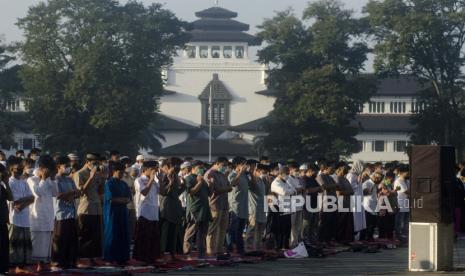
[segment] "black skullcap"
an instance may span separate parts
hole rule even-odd
[[[244,157],[236,156],[238,157],[234,157],[232,160],[232,165],[235,166],[242,164],[246,162],[246,159]]]
[[[204,165],[204,163],[202,161],[198,160],[195,160],[191,162],[191,167],[205,166]]]
[[[251,165],[259,163],[257,160],[253,159],[248,159],[246,162],[247,165]]]
[[[341,161],[337,162],[336,162],[334,166],[334,168],[347,167],[347,164],[345,162]]]
[[[40,154],[41,152],[42,151],[38,148],[35,148],[31,149],[30,153],[33,154]]]
[[[269,166],[264,164],[259,164],[261,163],[257,164],[256,169],[259,170],[268,170],[269,168]]]
[[[56,161],[57,165],[65,165],[69,163],[70,163],[70,158],[67,156],[61,156],[59,157],[58,157]]]
[[[113,172],[118,171],[125,171],[125,167],[124,164],[123,164],[120,162],[113,162],[112,167]]]
[[[223,163],[229,163],[228,159],[225,157],[218,157],[215,162],[216,164]]]
[[[287,166],[291,169],[299,169],[300,166],[299,165],[295,160],[290,160],[289,162],[288,160]]]
[[[152,160],[150,161],[144,161],[142,166],[144,167],[142,168],[154,168],[159,166],[157,165],[159,165],[157,161]]]
[[[52,170],[55,168],[56,164],[55,160],[49,155],[45,155],[40,157],[38,163],[39,167],[44,167],[48,169]]]

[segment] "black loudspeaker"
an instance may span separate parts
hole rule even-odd
[[[452,223],[454,207],[453,197],[454,185],[456,180],[455,169],[455,148],[450,146],[433,146],[419,145],[417,146],[412,146],[410,154],[410,208],[411,222],[444,223]]]

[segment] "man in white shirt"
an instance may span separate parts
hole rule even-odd
[[[160,257],[160,233],[158,224],[159,218],[158,191],[159,193],[159,181],[156,177],[159,168],[158,161],[145,161],[142,166],[141,176],[136,179],[134,183],[135,193],[135,203],[137,220],[136,225],[134,247],[133,257],[137,260],[144,262],[147,264],[154,264],[156,259]]]
[[[379,208],[378,207],[378,196],[377,198],[378,190],[378,186],[383,179],[383,175],[378,172],[374,172],[369,179],[362,184],[363,194],[364,195],[363,202],[363,206],[365,210],[366,225],[366,229],[362,230],[360,234],[360,240],[373,241],[374,230],[377,225],[377,220]]]
[[[276,249],[288,249],[289,245],[291,229],[290,196],[295,195],[297,191],[287,181],[289,177],[289,169],[286,165],[279,168],[279,173],[271,185],[271,192],[273,195],[278,197],[278,206],[283,203],[284,199],[286,204],[284,207],[287,209],[280,209],[279,212],[272,212],[268,214],[273,217],[271,217],[271,231],[275,238]]]
[[[54,226],[54,216],[53,197],[56,197],[57,191],[56,183],[50,179],[51,172],[55,169],[55,163],[50,156],[42,156],[39,161],[39,168],[38,172],[39,176],[32,176],[28,178],[27,183],[34,196],[35,200],[30,209],[30,218],[32,247],[32,260],[37,262],[37,272],[41,272],[43,269],[43,263],[50,263],[52,239],[52,234]]]
[[[290,243],[291,249],[298,245],[299,242],[302,241],[302,237],[301,232],[302,234],[303,212],[303,206],[301,207],[296,207],[294,212],[291,215],[291,232]],[[296,195],[303,195],[303,186],[300,177],[299,165],[295,162],[290,162],[288,165],[290,172],[288,180],[287,179],[288,184],[292,186],[296,191]]]
[[[11,175],[9,182],[13,199],[9,204],[10,218],[9,232],[10,248],[10,263],[16,266],[15,273],[30,273],[22,267],[31,263],[32,248],[30,231],[29,210],[29,205],[34,202],[34,197],[29,187],[25,181],[20,178],[23,173],[23,168],[20,163],[20,160],[14,163],[9,165]]]

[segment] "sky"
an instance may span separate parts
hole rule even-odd
[[[276,11],[281,11],[291,7],[297,15],[301,16],[304,9],[312,0],[217,0],[220,6],[229,9],[238,13],[237,20],[250,25],[250,29],[249,33],[253,34],[257,32],[256,26],[262,23],[264,19],[273,17]],[[44,0],[0,0],[0,36],[4,42],[10,42],[22,40],[22,33],[15,24],[18,18],[26,16],[29,7]],[[172,11],[181,19],[188,21],[192,21],[196,19],[194,13],[215,5],[216,0],[138,0],[146,4],[157,3],[162,3],[168,9]],[[369,0],[339,0],[344,3],[346,8],[352,9],[356,14],[360,14],[362,8]],[[118,0],[123,3],[128,0]]]

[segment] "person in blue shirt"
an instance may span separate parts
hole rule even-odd
[[[76,267],[78,259],[78,239],[76,215],[76,207],[75,200],[80,196],[80,192],[76,187],[73,180],[69,176],[72,170],[70,159],[66,156],[62,156],[57,159],[57,173],[56,177],[57,191],[55,214],[55,222],[52,240],[52,266],[58,268],[72,268]]]
[[[130,244],[128,210],[127,205],[132,199],[131,193],[127,184],[122,179],[124,175],[125,168],[124,165],[119,162],[115,162],[112,164],[113,170],[112,176],[107,180],[104,187],[104,201],[103,210],[104,232],[104,248],[103,253],[105,261],[115,263],[119,265],[123,265],[130,259]]]

